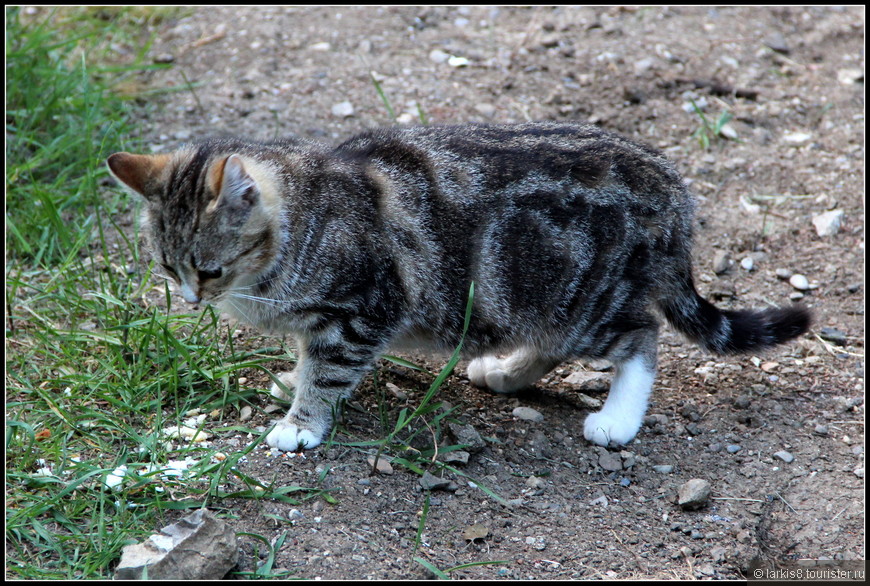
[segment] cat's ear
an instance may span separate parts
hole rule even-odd
[[[209,208],[213,209],[220,205],[224,205],[234,209],[248,209],[255,204],[260,194],[260,190],[256,181],[246,170],[241,158],[234,154],[215,164],[210,174],[210,181],[213,192],[219,194]]]
[[[120,152],[112,155],[106,160],[112,175],[128,188],[147,198],[150,192],[148,186],[156,181],[171,159],[170,155],[140,155],[124,152]]]

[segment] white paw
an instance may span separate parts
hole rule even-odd
[[[266,443],[270,446],[285,452],[292,452],[301,449],[310,449],[320,445],[322,439],[320,435],[306,429],[302,429],[296,424],[281,420],[275,426],[266,438]]]
[[[601,412],[589,414],[586,419],[584,425],[584,437],[589,441],[598,445],[605,446],[611,443],[619,445],[627,444],[635,437],[640,427],[640,422],[636,423]]]
[[[487,387],[486,376],[488,372],[498,369],[501,365],[501,361],[497,358],[493,356],[486,356],[474,359],[468,364],[467,373],[469,379],[475,386],[482,387]]]
[[[297,374],[295,370],[294,371],[281,373],[278,375],[278,379],[289,389],[295,389],[297,382]],[[270,389],[270,394],[274,397],[280,400],[288,401],[292,400],[292,396],[286,393],[275,383],[273,383]]]

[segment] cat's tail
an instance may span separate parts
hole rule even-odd
[[[733,354],[761,350],[787,341],[801,335],[809,329],[812,319],[810,311],[804,306],[798,305],[760,310],[723,310],[716,307],[697,293],[690,274],[681,279],[675,291],[671,288],[671,295],[666,299],[660,301],[659,305],[669,323],[699,345],[716,354]]]

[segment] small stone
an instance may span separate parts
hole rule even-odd
[[[455,440],[459,443],[464,445],[467,451],[474,453],[478,452],[486,447],[486,443],[477,431],[471,425],[449,422],[448,427]]]
[[[315,51],[323,52],[331,50],[331,44],[328,42],[319,42],[311,45],[308,49]]]
[[[350,117],[354,115],[354,108],[352,104],[348,101],[344,101],[337,104],[333,105],[331,109],[332,115],[337,117],[342,118]]]
[[[839,82],[844,85],[852,85],[858,83],[862,83],[864,80],[864,69],[842,69],[837,71],[837,77]]]
[[[734,400],[734,407],[740,409],[744,409],[748,408],[751,404],[751,398],[747,395],[741,395]]]
[[[783,450],[774,453],[774,457],[779,459],[786,463],[790,463],[794,461],[794,456],[787,451]]]
[[[819,237],[823,237],[834,236],[840,229],[844,213],[842,209],[837,209],[820,214],[812,218],[812,222]]]
[[[599,506],[603,508],[607,508],[609,504],[609,501],[605,495],[601,495],[588,503],[592,506]]]
[[[448,452],[443,455],[443,462],[450,464],[458,464],[465,465],[469,462],[470,456],[469,452],[461,450],[456,450],[454,451]]]
[[[701,507],[706,503],[711,493],[711,486],[709,482],[703,479],[692,479],[682,485],[678,490],[678,504],[684,509],[693,509]]]
[[[464,67],[470,64],[470,62],[467,58],[463,57],[454,56],[450,56],[447,60],[448,65],[452,67],[457,68]]]
[[[747,256],[740,261],[740,264],[743,269],[747,271],[752,271],[754,268],[754,258]]]
[[[602,372],[594,372],[579,370],[571,373],[562,380],[566,383],[573,386],[577,386],[584,390],[597,391],[606,391],[609,386],[609,376]]]
[[[730,253],[727,251],[717,250],[714,255],[712,266],[714,273],[718,274],[722,274],[726,272],[730,266]]]
[[[791,278],[794,273],[791,270],[783,268],[778,268],[775,272],[777,277],[783,280],[787,280]]]
[[[793,132],[787,134],[783,136],[783,140],[788,143],[794,146],[801,146],[807,144],[812,138],[812,134],[805,132]]]
[[[618,454],[612,453],[602,448],[598,462],[599,466],[605,470],[612,471],[617,471],[622,470],[623,466],[622,461]]]
[[[800,291],[804,291],[810,288],[808,279],[804,275],[798,274],[794,274],[789,278],[789,282],[791,286]]]
[[[525,539],[525,543],[532,546],[535,550],[541,551],[545,549],[547,545],[545,538],[541,537],[528,537]]]
[[[669,474],[673,472],[674,466],[672,465],[655,465],[651,467],[658,473],[665,474]]]
[[[775,32],[764,41],[764,43],[767,47],[776,52],[787,55],[790,53],[790,49],[783,35],[779,32]]]
[[[449,54],[439,49],[435,49],[429,52],[429,59],[434,62],[439,64],[446,62],[450,58]]]
[[[153,62],[156,64],[169,64],[174,63],[175,59],[173,55],[168,53],[164,53],[154,57]]]
[[[475,105],[475,110],[483,116],[487,118],[491,118],[496,114],[496,109],[494,105],[489,103],[479,103]]]
[[[246,421],[252,418],[253,413],[252,406],[246,405],[240,409],[239,414],[239,421]]]
[[[692,529],[690,533],[690,538],[693,539],[699,540],[704,538],[705,537],[704,533],[699,530],[695,529]]]
[[[375,456],[374,455],[366,457],[370,469],[374,468],[379,474],[392,475],[394,471],[390,463],[386,457],[382,455],[379,457],[375,463]]]
[[[729,444],[730,445],[726,446],[726,452],[733,454],[738,452],[742,450],[742,446],[741,446],[737,444]]]
[[[407,393],[401,390],[398,386],[393,383],[388,382],[385,386],[390,393],[397,398],[401,400],[406,400],[408,397]]]
[[[437,477],[427,471],[423,475],[419,480],[420,486],[425,490],[434,490],[445,489],[450,485],[450,481],[451,480]]]
[[[821,338],[834,344],[841,346],[845,346],[847,342],[847,337],[845,333],[835,328],[829,327],[823,327],[819,334]]]
[[[462,535],[465,540],[472,541],[486,538],[489,534],[489,529],[483,525],[479,524],[475,524],[465,528],[462,533]]]
[[[523,420],[535,422],[540,422],[544,421],[544,416],[536,410],[529,407],[521,406],[514,409],[513,408],[512,415],[517,418]]]
[[[144,579],[146,573],[149,580],[220,580],[236,565],[239,551],[235,532],[230,526],[205,509],[200,509],[176,523],[165,527],[142,543],[124,546],[120,562],[114,573],[114,580]]]
[[[814,428],[814,433],[821,436],[827,436],[829,433],[829,429],[827,425],[821,424],[817,424]]]
[[[527,487],[534,489],[540,489],[546,486],[546,481],[541,478],[537,477],[533,475],[527,478],[525,483]]]

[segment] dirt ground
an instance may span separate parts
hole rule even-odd
[[[365,128],[392,123],[372,80],[374,75],[400,123],[417,123],[421,111],[431,124],[473,121],[586,120],[654,145],[673,159],[699,198],[695,272],[701,293],[725,308],[790,304],[798,297],[815,312],[815,326],[804,338],[760,356],[719,359],[703,352],[666,327],[661,338],[659,373],[647,422],[635,441],[622,449],[597,448],[582,439],[582,422],[595,400],[604,400],[607,365],[564,364],[533,389],[511,398],[472,388],[459,368],[437,398],[456,407],[455,417],[485,438],[485,446],[455,467],[504,498],[505,505],[459,474],[444,474],[454,484],[431,492],[424,532],[414,546],[427,492],[420,487],[420,476],[397,465],[393,474],[370,475],[366,451],[340,444],[384,438],[371,378],[359,389],[333,444],[290,458],[260,448],[241,465],[244,473],[288,485],[312,486],[327,466],[324,486],[335,489],[336,505],[316,498],[295,506],[270,501],[223,501],[215,504],[237,530],[275,538],[288,532],[274,565],[304,579],[420,579],[433,576],[413,556],[444,570],[465,563],[507,560],[455,571],[453,577],[482,579],[659,578],[742,578],[753,559],[864,559],[864,7],[829,8],[345,7],[207,7],[160,24],[151,56],[174,67],[149,73],[139,80],[147,89],[193,86],[193,90],[157,94],[144,104],[140,138],[152,149],[166,151],[194,137],[226,133],[257,139],[296,135],[338,142]],[[432,378],[386,362],[378,372],[391,414],[418,403]],[[696,477],[710,482],[713,496],[700,510],[684,510],[675,503],[678,487]],[[712,127],[726,110],[734,117],[704,150],[696,134],[702,124],[690,101],[697,103]],[[836,209],[844,212],[837,233],[820,236],[812,219]],[[241,570],[254,570],[263,544],[243,537]],[[531,407],[544,416],[540,423],[514,417],[515,406]],[[810,288],[800,292],[788,281],[788,272],[806,275]],[[252,370],[248,384],[266,389],[269,380]],[[270,414],[256,412],[253,426],[269,426]],[[485,527],[474,540],[463,532],[475,523]],[[247,437],[219,437],[230,450]],[[445,361],[437,357],[425,360],[436,371]]]

